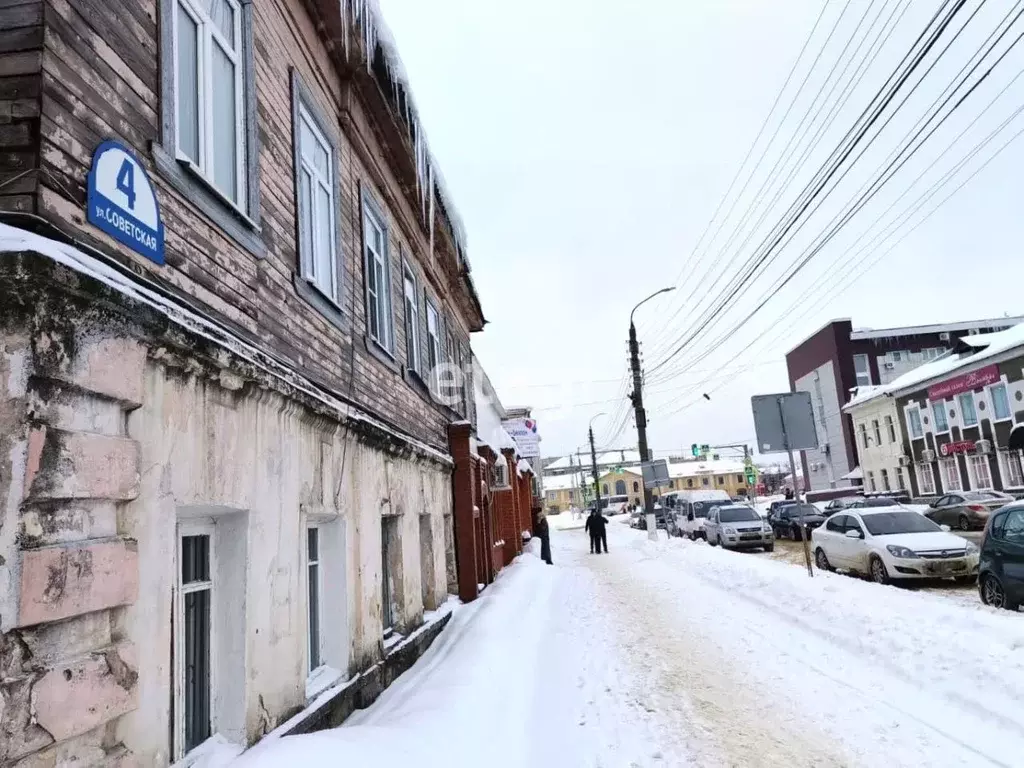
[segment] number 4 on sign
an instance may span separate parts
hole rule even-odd
[[[134,209],[136,199],[134,173],[134,166],[129,160],[125,160],[122,165],[118,173],[116,181],[116,188],[126,196],[129,209]]]

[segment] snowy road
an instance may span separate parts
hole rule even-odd
[[[555,567],[545,567],[531,555],[506,571],[478,602],[460,609],[426,656],[369,708],[335,731],[269,742],[242,757],[237,768],[303,764],[303,768],[413,761],[418,766],[480,765],[603,768],[626,766],[1020,766],[1024,748],[1024,617],[961,605],[927,593],[901,590],[825,573],[809,580],[804,571],[787,564],[677,540],[648,543],[646,535],[614,522],[609,526],[611,554],[590,556],[582,530],[553,532]]]

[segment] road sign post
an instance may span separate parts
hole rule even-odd
[[[807,391],[756,396],[752,398],[752,408],[757,438],[762,453],[783,451],[788,454],[794,493],[799,502],[794,450],[804,450],[818,446],[810,395]],[[806,533],[806,526],[799,524],[808,575],[813,578],[809,544]]]

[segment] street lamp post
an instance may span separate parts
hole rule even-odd
[[[675,289],[674,287],[666,287],[652,294],[641,301],[634,307],[630,314],[629,341],[630,361],[633,379],[633,391],[631,397],[634,407],[641,463],[641,467],[649,462],[651,458],[649,454],[646,425],[646,414],[642,399],[642,377],[639,356],[639,348],[633,316],[637,309],[645,303],[657,296]],[[651,491],[647,486],[645,481],[643,491],[646,525],[649,539],[654,541],[658,539]]]
[[[599,514],[601,507],[600,502],[601,500],[595,444],[593,430],[593,421],[602,416],[607,415],[604,411],[592,417],[588,426],[588,432],[592,463],[592,475],[594,484],[595,496],[595,509]]]

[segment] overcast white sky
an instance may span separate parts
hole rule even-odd
[[[614,435],[625,370],[629,309],[662,286],[677,284],[680,289],[648,304],[636,314],[648,372],[647,400],[652,446],[663,453],[696,443],[753,442],[750,395],[789,389],[783,354],[831,318],[852,317],[855,326],[881,327],[1024,314],[1018,291],[1024,272],[1021,254],[1024,140],[1015,142],[939,211],[866,272],[899,233],[856,265],[858,238],[881,216],[899,213],[1024,102],[1024,58],[1015,49],[975,94],[871,203],[782,290],[771,292],[772,284],[865,182],[1002,19],[1012,3],[1001,1],[983,7],[876,143],[776,263],[678,356],[656,372],[653,367],[692,330],[687,323],[723,295],[723,287],[783,214],[783,205],[769,210],[749,241],[741,221],[763,180],[779,185],[811,139],[877,39],[880,52],[781,200],[787,205],[840,139],[940,5],[939,0],[852,0],[845,9],[840,0],[636,0],[631,3],[595,0],[379,0],[407,69],[430,142],[468,229],[470,261],[489,325],[472,344],[505,405],[534,405],[546,456],[577,449],[594,414],[597,437],[615,447],[636,447],[632,418]],[[695,249],[824,6],[821,21],[770,128],[754,154],[756,160],[807,71],[811,75],[752,182],[709,249]],[[1024,125],[1021,115],[921,211],[922,215]],[[790,162],[769,179],[768,171],[803,125],[810,128]],[[970,0],[939,43],[944,44],[981,1]],[[731,331],[768,294],[775,295],[741,330]],[[835,31],[816,67],[809,66],[833,27]],[[946,156],[941,153],[965,127],[967,131]],[[821,86],[823,108],[808,108]],[[981,111],[1009,83],[1010,87],[986,113]],[[894,29],[883,46],[878,31]]]

